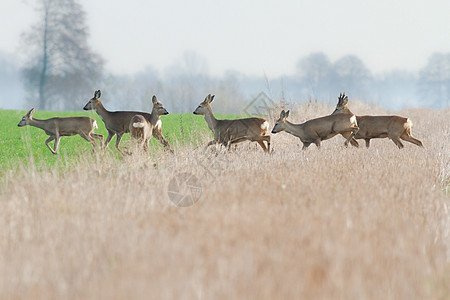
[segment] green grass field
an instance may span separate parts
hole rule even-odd
[[[58,149],[59,155],[53,155],[45,145],[45,141],[48,137],[43,130],[30,126],[26,126],[21,128],[17,126],[22,117],[27,111],[4,110],[0,110],[0,118],[4,125],[0,130],[0,169],[4,169],[13,167],[19,163],[26,163],[32,157],[37,162],[41,162],[45,165],[52,165],[57,161],[61,161],[61,157],[68,161],[72,157],[77,157],[83,153],[91,153],[92,146],[79,136],[65,137],[62,138]],[[163,134],[172,146],[176,148],[187,143],[198,145],[201,136],[212,134],[209,130],[203,117],[187,113],[185,114],[171,114],[161,117],[163,124]],[[97,120],[99,128],[94,131],[103,135],[105,140],[107,136],[107,132],[103,122],[95,112],[85,112],[83,111],[75,112],[36,111],[34,117],[38,119],[46,119],[54,117],[87,116]],[[158,151],[162,149],[162,145],[156,139],[152,138],[150,144],[151,151]],[[106,150],[118,154],[114,147],[116,138],[115,136]],[[120,147],[127,147],[129,140],[129,134],[126,134],[121,141]],[[236,117],[229,115],[218,115],[219,118],[231,118]],[[118,159],[121,159],[120,155],[116,155]],[[54,142],[50,142],[52,148]]]

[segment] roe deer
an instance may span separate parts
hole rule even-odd
[[[132,117],[129,126],[130,136],[132,145],[136,146],[139,148],[143,148],[145,152],[148,152],[149,143],[150,137],[151,139],[153,127],[150,122],[145,119],[142,115],[136,115]]]
[[[93,98],[84,106],[84,110],[95,110],[103,121],[108,132],[108,136],[104,147],[108,146],[112,138],[117,134],[116,148],[122,155],[123,153],[119,148],[119,144],[123,135],[124,134],[129,132],[130,128],[130,122],[133,116],[137,115],[141,115],[148,121],[149,121],[156,130],[151,131],[154,135],[165,147],[167,149],[173,152],[170,147],[169,143],[163,138],[161,131],[161,124],[160,115],[167,115],[168,113],[162,104],[154,95],[152,99],[153,105],[153,109],[151,114],[143,112],[129,111],[109,111],[105,109],[100,100],[101,94],[101,90],[96,90]]]
[[[421,141],[413,137],[411,133],[412,123],[410,119],[398,116],[373,116],[368,115],[364,116],[356,116],[359,128],[360,128],[353,139],[364,139],[367,149],[370,145],[370,139],[375,138],[389,138],[397,145],[399,149],[403,148],[404,146],[400,139],[410,142],[418,146],[423,147],[423,145]],[[348,114],[353,114],[349,109],[347,105],[348,103],[348,97],[343,93],[338,98],[338,103],[335,110],[331,115]]]
[[[46,145],[53,154],[58,154],[57,152],[61,136],[72,136],[77,134],[91,143],[93,147],[93,151],[95,151],[96,145],[94,138],[99,140],[101,146],[103,142],[103,135],[93,133],[94,129],[98,128],[96,120],[86,117],[69,117],[61,118],[57,117],[44,120],[35,119],[33,116],[35,110],[33,107],[21,120],[18,124],[19,128],[28,125],[36,127],[44,130],[46,134],[50,136],[45,142]],[[55,140],[54,145],[54,149],[52,149],[48,142]]]
[[[269,131],[269,122],[261,118],[249,118],[230,120],[220,120],[216,119],[212,111],[211,104],[215,96],[210,94],[199,105],[193,113],[197,115],[203,115],[206,121],[208,126],[212,131],[214,135],[214,140],[208,143],[206,147],[218,143],[227,146],[229,149],[232,144],[238,143],[247,140],[257,142],[262,147],[265,152],[270,152],[270,136],[265,134]],[[266,146],[263,141],[267,141],[267,148]]]
[[[293,124],[286,120],[289,115],[289,111],[283,111],[280,113],[280,117],[277,121],[272,131],[273,134],[283,131],[283,130],[297,137],[299,137],[303,144],[303,151],[313,142],[319,149],[322,141],[333,137],[338,134],[343,134],[350,132],[345,144],[347,147],[349,141],[351,140],[358,130],[358,128],[355,116],[341,115],[332,115],[314,119],[305,122],[301,124]]]
[[[167,110],[164,107],[162,103],[158,100],[156,96],[153,96],[152,99],[153,106],[149,121],[152,126],[152,134],[155,138],[159,140],[160,142],[164,147],[164,148],[172,153],[174,153],[170,145],[164,137],[163,138],[162,131],[162,122],[160,118],[161,115],[165,115],[169,114]]]

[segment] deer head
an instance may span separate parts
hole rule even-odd
[[[202,103],[199,104],[199,105],[193,113],[197,115],[202,115],[206,114],[207,110],[210,109],[210,104],[213,100],[215,96],[216,95],[213,95],[209,94]]]
[[[272,131],[273,134],[280,132],[286,129],[286,119],[289,115],[289,109],[288,111],[284,111],[284,110],[280,113],[280,117],[279,118],[276,122],[274,127]]]
[[[339,97],[338,98],[338,102],[335,111],[332,113],[334,114],[342,112],[347,112],[348,110],[347,103],[348,105],[348,96],[345,95],[345,91],[344,93],[340,93]]]
[[[86,110],[96,110],[100,102],[101,92],[102,91],[98,90],[94,92],[94,97],[91,99],[89,101],[84,107],[83,109]]]
[[[30,124],[31,119],[32,121],[32,116],[34,113],[35,109],[33,107],[21,120],[18,124],[18,127],[22,127]]]
[[[153,108],[153,112],[155,112],[159,115],[166,115],[170,113],[165,109],[165,108],[162,103],[158,100],[156,96],[154,95],[152,98]]]

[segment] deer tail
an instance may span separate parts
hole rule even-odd
[[[143,128],[145,125],[145,123],[143,122],[134,122],[133,125],[134,128]]]

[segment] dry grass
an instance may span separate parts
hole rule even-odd
[[[374,140],[370,149],[343,148],[343,137],[324,142],[320,152],[313,146],[302,153],[299,140],[285,133],[273,136],[274,154],[266,155],[254,144],[243,144],[235,151],[212,150],[205,153],[190,146],[180,146],[174,155],[159,152],[151,158],[135,157],[119,161],[108,156],[79,159],[78,165],[37,171],[32,164],[6,173],[0,184],[0,299],[141,299],[156,298],[181,299],[247,298],[268,299],[304,298],[397,299],[450,298],[450,228],[448,188],[450,172],[450,110],[436,111],[424,110],[401,112],[414,120],[413,134],[424,142],[424,150],[407,142],[401,151],[388,139]],[[167,188],[173,175],[186,171],[194,174],[203,185],[200,201],[188,208],[175,207],[168,199]],[[329,113],[333,108],[323,105],[304,105],[294,109],[290,116],[296,122]]]

